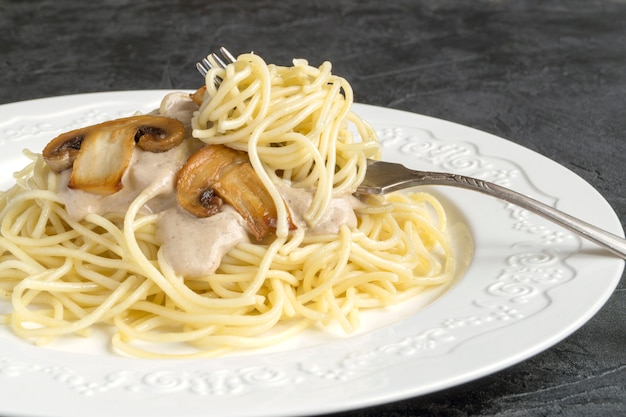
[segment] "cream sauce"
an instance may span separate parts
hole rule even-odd
[[[311,205],[314,194],[314,190],[309,190],[290,187],[287,183],[277,184],[276,185],[290,211],[293,223],[300,228],[308,228],[307,233],[312,234],[337,234],[341,225],[345,224],[351,229],[355,229],[357,225],[357,220],[354,209],[362,204],[357,198],[350,194],[335,198],[331,200],[329,209],[318,224],[311,227],[303,217]]]
[[[181,209],[176,202],[175,191],[175,179],[178,171],[193,152],[204,144],[189,136],[180,146],[164,153],[154,153],[135,148],[130,166],[122,179],[123,189],[114,194],[103,196],[68,188],[71,169],[60,173],[59,192],[71,217],[77,220],[84,218],[88,213],[104,214],[114,212],[125,213],[132,202],[139,194],[148,189],[153,198],[142,208],[142,213],[159,213],[157,236],[166,259],[176,273],[183,276],[196,277],[213,273],[219,265],[223,256],[238,244],[250,241],[249,232],[244,219],[230,206],[224,205],[220,213],[207,218],[198,218]],[[296,227],[307,229],[307,233],[317,234],[326,233],[336,234],[343,223],[354,229],[358,223],[353,209],[360,204],[359,200],[350,195],[333,199],[330,209],[320,224],[310,229],[303,216],[310,206],[313,196],[313,191],[291,188],[286,182],[277,185],[289,209]],[[158,112],[162,115],[180,119],[188,128],[193,112],[197,107],[186,94],[174,93],[165,97]]]
[[[103,196],[67,187],[72,170],[65,170],[60,175],[58,192],[64,201],[68,212],[72,218],[78,220],[82,219],[89,213],[103,214],[110,212],[126,212],[133,200],[145,189],[150,188],[155,197],[142,208],[142,213],[157,213],[170,203],[174,193],[176,173],[185,162],[188,157],[198,146],[194,139],[184,141],[181,145],[166,152],[160,153],[147,152],[138,148],[134,149],[129,169],[125,173],[122,179],[123,188],[114,194]]]
[[[230,206],[225,205],[220,212],[213,216],[205,218],[198,218],[186,212],[178,206],[171,207],[161,213],[157,227],[157,239],[161,242],[165,257],[176,273],[188,277],[195,277],[210,274],[216,270],[225,254],[240,243],[249,242],[248,230],[244,219]]]

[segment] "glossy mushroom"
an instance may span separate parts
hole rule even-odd
[[[42,152],[44,160],[55,173],[73,168],[68,187],[103,195],[111,194],[122,189],[122,177],[129,165],[135,145],[146,151],[155,152],[164,152],[180,144],[186,135],[184,125],[178,120],[167,117],[147,115],[142,115],[117,119],[63,133],[50,141]]]
[[[182,208],[197,217],[209,217],[218,212],[223,202],[229,204],[242,215],[253,235],[260,240],[269,234],[271,230],[275,229],[277,221],[277,213],[273,200],[251,165],[246,153],[229,148],[223,145],[209,145],[196,151],[179,171],[176,186],[176,195],[178,202]]]

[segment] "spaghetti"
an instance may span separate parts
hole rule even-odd
[[[365,174],[367,158],[378,156],[380,146],[372,129],[351,111],[352,91],[345,79],[332,74],[329,62],[315,68],[298,59],[291,68],[266,64],[258,55],[244,54],[226,68],[208,71],[203,101],[184,122],[192,124],[187,152],[216,143],[247,153],[250,162],[278,209],[275,235],[260,242],[246,238],[233,238],[212,269],[186,274],[174,263],[176,241],[189,240],[185,244],[202,248],[207,242],[181,232],[168,242],[165,219],[184,218],[201,234],[221,221],[194,218],[173,203],[175,169],[159,183],[164,186],[145,185],[134,193],[124,190],[128,205],[122,210],[88,210],[77,216],[68,195],[59,191],[67,188],[67,178],[52,171],[39,154],[27,153],[33,162],[15,175],[16,185],[0,196],[0,290],[11,302],[13,311],[2,318],[18,336],[43,344],[68,334],[87,336],[100,324],[113,331],[110,342],[117,352],[139,357],[203,357],[279,343],[310,327],[338,324],[348,333],[358,327],[361,310],[394,305],[429,287],[449,282],[454,274],[454,255],[446,228],[446,215],[441,205],[430,193],[396,194],[363,203],[350,196]],[[245,231],[245,224],[225,206],[220,215],[232,217],[235,225]],[[143,153],[136,149],[127,177]],[[329,219],[340,212],[346,215],[332,224]],[[294,230],[288,227],[290,215],[298,225]],[[171,150],[184,162],[180,149]],[[300,195],[308,196],[304,203],[297,201]],[[215,77],[222,79],[216,88]]]

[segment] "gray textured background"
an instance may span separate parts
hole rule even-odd
[[[293,57],[303,57],[314,63],[330,59],[334,71],[351,81],[358,102],[401,109],[445,119],[490,132],[518,143],[555,160],[590,182],[610,203],[624,224],[626,217],[626,143],[626,2],[615,0],[529,1],[523,0],[436,1],[352,0],[328,1],[164,1],[36,1],[0,0],[0,103],[67,94],[119,90],[196,88],[199,82],[193,66],[197,58],[222,45],[239,52],[253,50],[270,62],[287,65]],[[553,416],[620,416],[626,413],[626,298],[623,280],[604,308],[586,326],[552,348],[520,364],[474,382],[426,396],[364,410],[344,413],[340,416]]]

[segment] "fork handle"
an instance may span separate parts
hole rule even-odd
[[[481,192],[516,205],[545,218],[597,244],[623,259],[626,259],[626,240],[620,237],[534,199],[509,189],[490,182],[457,174],[430,172],[415,172],[416,178],[408,180],[414,185],[426,185],[424,184],[455,186]],[[404,184],[403,189],[408,185]]]

